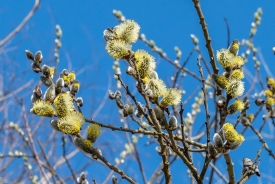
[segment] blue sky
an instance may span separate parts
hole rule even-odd
[[[145,33],[147,39],[155,41],[158,46],[164,50],[169,58],[175,59],[174,47],[178,46],[182,52],[182,63],[193,47],[190,34],[196,35],[199,39],[199,46],[204,56],[208,61],[208,57],[202,32],[196,12],[192,1],[128,1],[124,0],[118,1],[64,1],[44,0],[35,14],[17,35],[0,49],[1,70],[4,78],[10,78],[12,73],[16,73],[14,81],[9,87],[13,89],[29,80],[34,79],[33,86],[38,83],[39,77],[30,70],[30,62],[26,60],[24,50],[29,49],[33,52],[42,50],[44,57],[43,63],[54,65],[54,59],[53,55],[55,34],[55,25],[59,24],[64,32],[61,39],[62,47],[60,51],[60,71],[64,68],[76,71],[81,82],[81,89],[79,95],[83,97],[85,104],[83,108],[85,116],[91,118],[101,103],[108,89],[115,90],[115,82],[112,69],[113,59],[108,56],[105,50],[105,44],[102,34],[103,30],[119,24],[111,12],[115,9],[122,11],[126,18],[135,20],[141,27],[141,33]],[[236,39],[242,40],[248,38],[255,12],[259,6],[263,9],[262,21],[254,39],[254,45],[260,52],[258,58],[266,62],[271,72],[275,77],[275,70],[272,66],[275,58],[271,48],[275,46],[274,34],[275,30],[274,1],[223,1],[214,0],[210,1],[202,1],[201,5],[212,40],[212,46],[215,51],[227,47],[227,33],[224,18],[229,22],[231,40]],[[2,1],[0,7],[1,25],[0,39],[2,39],[19,24],[33,6],[34,1],[27,0],[25,1]],[[111,162],[119,156],[124,142],[125,134],[120,132],[113,132],[105,130],[97,146],[104,148],[103,152]],[[236,177],[239,178],[241,170],[241,161],[244,156],[254,158],[261,145],[253,134],[245,133],[246,141],[238,150],[231,152],[236,171]],[[157,58],[157,71],[166,84],[172,83],[170,79],[174,71],[172,66],[153,52],[140,41],[133,45],[133,50],[145,49]],[[142,138],[139,145],[141,146],[140,154],[146,164],[145,168],[148,179],[161,159],[155,156],[154,146],[144,147],[147,138]],[[109,100],[94,118],[105,123],[111,123],[117,126],[121,126],[120,119],[114,102]],[[97,179],[100,184],[108,174],[107,168],[93,162],[87,169],[89,179]],[[174,183],[189,182],[186,173],[186,169],[179,160],[172,168],[173,178]],[[142,184],[140,173],[136,173],[137,167],[134,158],[130,157],[130,162],[121,166],[121,169],[128,169],[128,173]],[[274,175],[274,169],[264,166],[270,164],[274,165],[274,161],[268,157],[267,152],[262,152],[261,172],[267,175]],[[192,77],[187,76],[182,87],[188,93],[182,97],[184,101],[194,90],[199,83],[194,82]],[[134,89],[135,83],[124,72],[127,66],[126,62],[120,62],[123,79],[136,94]],[[194,55],[186,66],[198,75],[196,55]],[[245,68],[255,76],[253,59],[250,56]],[[27,107],[31,106],[29,101],[30,91],[26,91],[19,94],[23,99]],[[108,141],[118,149],[112,148],[115,154],[108,153],[109,149],[99,144]],[[203,113],[196,121],[195,129],[201,126],[205,120]],[[268,180],[263,176],[258,181],[255,175],[248,183],[260,182],[264,183]],[[80,152],[75,159],[75,167],[79,168],[77,162],[85,160]],[[265,138],[271,148],[275,151],[274,136],[270,139]],[[195,156],[195,164],[201,168],[203,163],[200,156]],[[217,166],[225,173],[227,169],[223,168],[224,160],[220,159]],[[264,132],[269,135],[275,127],[265,126]],[[185,115],[191,107],[193,100],[185,106]],[[261,69],[263,80],[267,75],[262,64]],[[250,87],[251,78],[245,82],[246,89]],[[11,121],[19,121],[11,115],[7,115]],[[251,113],[256,111],[255,105],[251,106]],[[256,127],[260,126],[262,120],[256,121]],[[98,171],[105,173],[99,176]],[[239,54],[246,49],[241,48]],[[253,93],[260,90],[254,89]],[[3,50],[8,51],[3,54]],[[16,64],[11,66],[11,62]]]

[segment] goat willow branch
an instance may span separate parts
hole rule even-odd
[[[210,58],[210,62],[213,70],[215,74],[218,74],[219,69],[217,67],[214,58],[214,54],[213,49],[211,43],[211,39],[208,31],[206,22],[205,21],[205,17],[204,19],[203,13],[200,6],[199,0],[193,0],[194,5],[200,20],[200,24],[201,24],[204,35],[205,41],[206,41],[206,45]]]

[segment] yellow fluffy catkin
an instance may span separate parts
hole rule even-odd
[[[139,34],[140,27],[136,22],[131,20],[127,20],[114,28],[114,31],[116,35],[116,38],[125,41],[125,43],[130,44],[128,43],[133,43],[137,41]]]
[[[109,40],[109,42],[108,40],[105,48],[109,55],[114,58],[117,59],[122,59],[130,54],[130,49],[131,51],[132,46],[126,43],[124,42],[126,41],[120,40]]]
[[[55,113],[54,109],[49,101],[39,100],[38,100],[33,103],[33,108],[30,110],[39,116],[42,116],[51,117],[55,115]]]
[[[72,111],[67,115],[66,116],[59,119],[57,125],[61,132],[72,135],[76,135],[80,130],[82,126],[85,122],[85,120],[84,116],[80,113],[76,111]]]
[[[87,135],[87,139],[94,143],[101,133],[100,128],[100,126],[96,124],[91,124],[93,125],[89,125],[87,130],[88,134]]]
[[[60,93],[55,99],[54,102],[54,106],[56,110],[58,117],[64,117],[72,111],[76,110],[75,109],[74,107],[72,98],[69,93],[65,92]]]

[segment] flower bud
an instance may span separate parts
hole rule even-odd
[[[33,62],[31,65],[32,69],[35,73],[39,73],[41,71],[39,63],[37,63]]]
[[[40,79],[43,84],[48,87],[50,87],[53,83],[51,78],[48,78],[44,76],[40,76]]]
[[[242,117],[241,119],[241,123],[242,123],[244,127],[245,125],[245,127],[250,125],[250,120],[246,117]]]
[[[84,138],[75,137],[73,140],[74,145],[79,148],[79,149],[85,153],[91,153],[91,150],[93,146],[91,141],[90,140],[82,139]]]
[[[75,81],[76,77],[76,75],[74,71],[73,71],[69,73],[68,78],[70,83],[73,83]]]
[[[48,78],[50,78],[50,67],[46,65],[43,65],[42,68],[42,73]]]
[[[131,116],[132,114],[133,116],[134,110],[134,105],[132,104],[130,104],[127,110],[127,114]]]
[[[82,107],[83,105],[83,99],[80,97],[79,96],[76,100],[76,102],[77,106]]]
[[[173,130],[172,131],[176,130],[178,126],[178,122],[176,117],[174,116],[170,116],[169,120],[168,121],[168,126],[169,130]]]
[[[26,55],[27,59],[34,61],[34,57],[30,50],[25,50]]]
[[[118,184],[118,178],[117,177],[113,175],[112,178],[112,184]]]
[[[265,104],[265,100],[260,99],[256,99],[255,102],[256,105],[259,106],[263,106],[261,105]]]
[[[217,97],[216,103],[219,108],[223,108],[225,106],[226,102],[226,98],[224,96],[220,95]]]
[[[111,100],[112,100],[116,98],[115,93],[114,93],[110,90],[108,90],[108,95]]]
[[[222,148],[223,146],[223,141],[221,137],[218,133],[214,133],[213,140],[215,148]]]
[[[46,91],[44,95],[44,100],[46,101],[50,101],[48,102],[53,103],[54,100],[56,96],[55,87],[54,85],[51,85]]]
[[[58,121],[56,120],[51,120],[50,123],[51,127],[56,130],[59,131],[61,131],[58,127],[57,123],[58,125]]]
[[[162,109],[158,106],[156,105],[153,109],[155,113],[156,117],[160,124],[162,129],[166,128],[165,127],[165,124],[167,124],[166,118],[164,113]]]
[[[70,87],[70,91],[73,96],[75,96],[78,91],[79,91],[80,85],[80,84],[78,80],[74,80],[74,81]]]
[[[115,97],[121,98],[121,96],[122,96],[120,91],[116,91],[115,93]]]
[[[124,107],[123,101],[119,98],[121,97],[117,96],[116,96],[115,100],[116,98],[116,103],[119,108],[121,109],[125,108]]]
[[[68,76],[69,74],[68,70],[67,69],[63,69],[62,72],[63,75]]]
[[[143,115],[143,111],[145,114],[146,110],[146,107],[144,106],[139,102],[138,103],[139,108],[138,106],[135,112],[135,115],[139,118],[141,118]]]
[[[233,40],[232,44],[230,45],[228,49],[230,52],[231,53],[235,56],[238,54],[239,46],[239,42],[236,38],[236,40]]]
[[[34,61],[37,63],[41,63],[43,58],[42,52],[41,51],[37,51],[35,54]]]
[[[62,78],[58,78],[56,82],[56,86],[57,88],[61,88],[64,87],[64,79]]]

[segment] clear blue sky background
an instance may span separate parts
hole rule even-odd
[[[33,52],[42,50],[44,57],[43,62],[53,66],[54,62],[53,56],[55,33],[55,25],[59,24],[63,30],[62,45],[60,52],[60,62],[59,69],[67,68],[78,73],[78,79],[83,83],[79,95],[83,96],[85,104],[83,108],[86,117],[91,118],[101,102],[108,89],[115,90],[115,82],[112,69],[113,61],[107,54],[105,50],[105,43],[102,36],[103,30],[108,27],[112,27],[119,24],[112,14],[113,9],[122,11],[126,18],[135,20],[141,27],[141,33],[145,33],[147,38],[152,39],[166,52],[169,58],[175,59],[174,47],[178,46],[182,51],[182,63],[193,47],[190,34],[196,35],[200,41],[200,47],[206,59],[208,59],[202,32],[192,0],[176,1],[128,1],[124,0],[118,1],[64,1],[44,0],[33,17],[14,38],[0,49],[0,65],[3,77],[9,79],[11,73],[16,73],[14,81],[8,86],[15,89],[19,85],[34,78],[33,86],[38,83],[39,77],[30,70],[30,62],[26,60],[24,50],[29,49]],[[275,44],[275,16],[274,12],[275,1],[224,1],[213,0],[200,2],[212,40],[212,45],[215,51],[227,47],[227,33],[224,18],[228,19],[231,39],[247,39],[251,28],[251,24],[254,19],[254,13],[258,7],[262,7],[263,13],[261,24],[254,39],[255,46],[260,51],[265,62],[269,65],[269,69],[275,77],[274,60],[272,49]],[[0,39],[2,39],[17,26],[31,9],[34,1],[28,0],[24,1],[0,1]],[[242,159],[244,157],[255,158],[256,152],[261,145],[255,136],[246,132],[245,136],[246,140],[240,148],[231,152],[236,172],[236,178],[240,178]],[[105,130],[100,142],[108,142],[117,146],[117,150],[106,148],[102,145],[95,145],[103,148],[103,153],[112,163],[114,158],[119,156],[123,143],[120,139],[125,137],[124,133]],[[154,146],[144,147],[146,139],[142,138],[140,142],[141,148],[140,153],[145,166],[148,179],[160,161],[160,157],[155,157]],[[103,108],[94,118],[106,123],[111,123],[120,127],[119,117],[113,101],[107,101]],[[274,160],[267,156],[267,152],[263,151],[260,169],[263,174],[261,178],[254,177],[247,183],[266,182],[266,175],[275,175],[274,166]],[[173,67],[157,55],[151,52],[156,57],[158,74],[168,85],[173,72]],[[102,182],[108,173],[105,167],[93,162],[87,169],[89,179],[97,179],[98,183]],[[186,172],[186,168],[180,161],[172,166],[173,183],[189,182]],[[120,167],[125,170],[142,184],[141,176],[133,157],[130,157],[130,164],[124,164]],[[199,83],[191,83],[194,79],[187,76],[183,88],[189,94],[193,92]],[[123,80],[134,90],[135,83],[124,74],[126,63],[121,62]],[[192,71],[198,73],[195,55],[186,66]],[[21,95],[27,107],[30,107],[30,93],[22,92]],[[141,48],[151,51],[139,40],[133,47],[133,51]],[[251,56],[245,67],[255,76]],[[274,135],[270,138],[265,138],[269,144],[270,148],[275,152]],[[201,126],[205,120],[203,113],[197,120],[195,125],[196,129]],[[225,174],[224,160],[220,159],[217,166]],[[201,168],[203,164],[200,155],[195,158],[195,164]],[[78,161],[85,160],[80,152],[75,159],[75,169]],[[274,128],[267,125],[263,131],[267,133],[274,132]],[[193,100],[185,106],[185,115],[191,107]],[[261,66],[263,80],[267,75],[262,65]],[[248,79],[245,84],[247,90],[252,80]],[[16,121],[12,114],[9,114],[10,121]],[[10,67],[9,63],[16,61],[17,64]],[[251,113],[257,111],[252,104]],[[262,121],[258,119],[256,127],[260,125]],[[245,49],[241,47],[240,54]],[[184,101],[188,95],[183,95]],[[260,92],[255,89],[253,92]],[[3,54],[3,50],[8,51]],[[113,155],[111,151],[116,151]],[[273,164],[273,168],[268,166]]]

